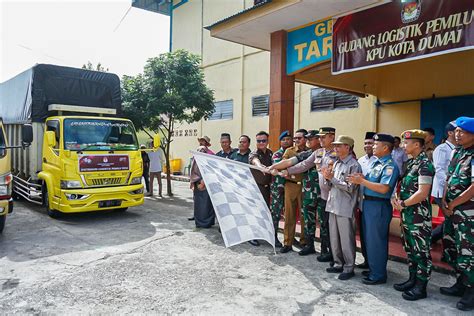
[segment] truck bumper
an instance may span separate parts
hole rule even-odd
[[[107,187],[88,189],[79,189],[61,190],[61,195],[59,198],[55,196],[51,205],[52,208],[64,213],[75,213],[124,208],[142,205],[144,203],[143,184],[138,184],[139,185]],[[68,199],[66,194],[74,194],[77,196],[87,196],[82,199]],[[113,207],[109,205],[112,200]],[[120,205],[115,205],[119,201]],[[135,193],[140,191],[142,193]]]
[[[9,200],[0,200],[0,216],[1,216],[5,215],[9,213]]]

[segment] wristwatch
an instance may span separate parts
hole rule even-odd
[[[401,201],[400,205],[404,208],[406,207],[405,201]]]

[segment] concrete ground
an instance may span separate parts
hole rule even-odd
[[[148,198],[143,206],[122,213],[106,212],[67,216],[60,220],[50,219],[42,208],[21,202],[16,203],[14,213],[9,216],[4,233],[0,237],[0,314],[110,314],[114,313],[153,314],[302,314],[333,315],[337,314],[384,315],[453,315],[462,313],[455,309],[456,299],[439,295],[439,286],[453,284],[454,277],[434,272],[429,287],[429,298],[416,302],[407,302],[392,287],[393,283],[405,279],[408,273],[405,263],[389,262],[389,281],[386,285],[368,286],[362,284],[360,270],[350,281],[338,281],[337,275],[325,273],[326,264],[318,263],[315,256],[301,257],[295,252],[275,255],[269,245],[253,247],[246,243],[226,249],[217,228],[198,231],[188,219],[192,212],[191,193],[186,182],[173,182],[175,198]]]

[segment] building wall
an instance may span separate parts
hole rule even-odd
[[[269,125],[268,116],[260,117],[252,117],[252,97],[269,93],[270,63],[270,53],[210,37],[210,32],[202,28],[253,5],[253,0],[190,0],[173,11],[172,26],[172,50],[183,48],[202,56],[202,66],[207,84],[214,92],[216,101],[233,100],[233,118],[229,120],[202,121],[192,124],[180,124],[176,127],[178,134],[174,139],[171,151],[172,158],[182,158],[182,168],[187,165],[190,157],[189,150],[194,150],[197,146],[197,136],[207,135],[211,138],[212,144],[211,150],[219,151],[219,135],[223,132],[229,132],[233,139],[233,145],[237,147],[239,134],[247,134],[252,138],[259,130],[268,130]],[[295,129],[301,128],[314,129],[325,126],[334,126],[339,134],[349,135],[355,139],[355,151],[358,156],[363,155],[363,139],[366,131],[384,131],[398,134],[405,128],[419,128],[419,104],[405,104],[401,106],[382,106],[377,111],[375,97],[360,98],[358,108],[310,112],[311,85],[297,83],[295,87]],[[405,114],[408,108],[409,115]],[[256,145],[252,142],[252,148]]]

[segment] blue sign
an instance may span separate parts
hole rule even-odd
[[[290,75],[298,72],[322,62],[331,60],[332,50],[332,18],[315,22],[300,28],[287,32],[287,74]]]

